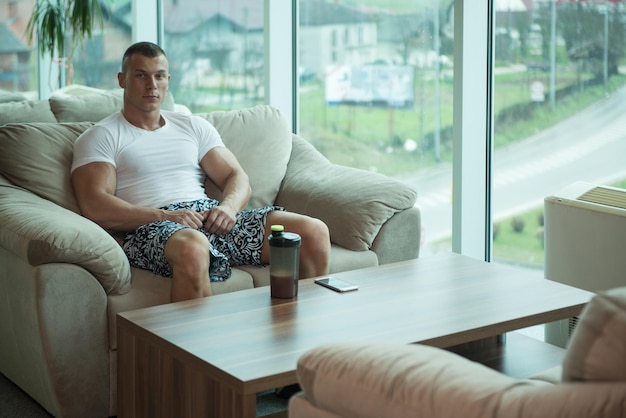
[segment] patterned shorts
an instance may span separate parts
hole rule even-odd
[[[272,211],[285,209],[275,206],[268,206],[239,212],[233,229],[226,235],[211,234],[202,227],[197,229],[205,234],[210,243],[211,261],[209,271],[210,281],[223,281],[230,277],[231,266],[248,264],[253,265],[261,265],[261,252],[265,236],[265,226],[267,214]],[[190,227],[166,220],[153,222],[139,227],[125,235],[123,246],[124,251],[128,258],[131,266],[148,270],[161,276],[172,277],[172,270],[165,258],[164,253],[165,244],[172,234],[179,230]],[[199,212],[213,208],[219,204],[218,200],[210,199],[203,199],[195,201],[175,203],[161,208],[167,210],[191,209]]]

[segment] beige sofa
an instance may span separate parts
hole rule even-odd
[[[298,377],[303,390],[290,399],[289,418],[406,418],[546,418],[609,418],[626,417],[626,286],[596,295],[583,311],[561,366],[543,372],[529,379],[518,379],[507,376],[448,351],[422,345],[407,346],[340,343],[322,346],[305,353],[299,360],[297,368]]]
[[[120,91],[76,96],[63,95],[40,101],[14,100],[0,103],[0,308],[0,371],[17,384],[56,417],[105,417],[116,415],[116,348],[115,319],[118,312],[169,302],[170,280],[130,267],[116,239],[98,226],[80,215],[69,181],[69,170],[74,139],[94,122],[121,108]],[[266,105],[253,108],[201,115],[214,124],[250,176],[253,193],[250,206],[274,204],[322,219],[328,224],[332,239],[331,271],[335,272],[419,257],[420,220],[415,191],[399,182],[381,175],[331,164],[306,141],[290,132],[288,124],[277,109]],[[234,269],[231,278],[222,283],[212,283],[215,294],[269,285],[268,268],[243,266]],[[176,109],[170,96],[165,108]]]

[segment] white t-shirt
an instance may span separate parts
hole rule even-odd
[[[206,198],[204,187],[205,174],[200,165],[200,161],[207,152],[216,146],[223,146],[223,142],[217,130],[206,120],[198,116],[162,111],[165,125],[154,131],[142,130],[128,122],[120,111],[104,119],[83,133],[75,142],[72,167],[72,172],[77,168],[93,162],[108,162],[116,168],[117,180],[116,196],[132,204],[145,207],[162,207],[172,203]]]

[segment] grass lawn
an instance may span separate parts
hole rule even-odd
[[[543,230],[543,207],[538,208],[494,224],[494,230],[493,249],[494,259],[502,259],[511,260],[524,265],[541,267],[544,263]]]
[[[452,161],[453,89],[452,79],[442,78],[439,87],[439,100],[436,104],[432,70],[416,70],[415,79],[414,106],[407,109],[391,109],[376,107],[344,105],[328,106],[325,100],[324,84],[320,82],[306,84],[300,94],[300,133],[328,158],[335,163],[395,176],[413,172],[418,169],[438,164],[435,154],[434,133],[436,129],[435,120],[439,119],[439,161]],[[546,102],[540,104],[530,103],[530,86],[533,81],[545,81],[546,73],[531,72],[496,75],[494,97],[494,147],[498,147],[528,137],[541,130],[551,126],[600,100],[611,92],[626,84],[626,76],[621,75],[611,76],[608,86],[584,84],[574,93],[560,95],[552,111],[546,91]],[[556,79],[556,92],[576,84],[577,79],[587,82],[591,79],[591,74],[576,74],[572,69],[563,68]],[[414,149],[405,149],[407,141],[416,144]]]
[[[543,213],[544,209],[543,206],[527,212],[496,223],[494,227],[493,253],[496,260],[500,259],[511,260],[524,265],[540,267],[544,266],[543,229]],[[608,186],[626,189],[626,179]],[[516,231],[514,225],[519,225],[523,223],[523,227],[521,231]]]

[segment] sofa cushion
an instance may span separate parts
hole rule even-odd
[[[252,193],[248,206],[250,208],[273,205],[285,173],[291,152],[291,140],[292,134],[288,123],[278,109],[265,105],[260,105],[255,107],[240,110],[224,111],[218,111],[203,115],[208,120],[212,123],[221,135],[225,145],[234,153],[249,177]]]
[[[0,127],[0,172],[15,184],[29,190],[38,195],[76,213],[80,213],[73,191],[70,180],[70,167],[72,159],[73,144],[76,138],[93,123],[83,123],[66,124],[52,123],[11,124]]]
[[[571,338],[563,364],[563,381],[626,381],[626,286],[599,293],[584,308],[579,321]]]
[[[123,89],[106,91],[79,95],[52,95],[49,100],[51,109],[59,122],[81,122],[85,121],[96,122],[122,109],[123,103]],[[162,104],[162,109],[174,111],[174,100],[169,90]]]
[[[370,249],[374,240],[381,228],[393,215],[414,205],[417,198],[417,192],[406,184],[389,177],[376,173],[332,164],[303,139],[295,136],[293,140],[293,151],[288,168],[288,174],[283,182],[277,204],[286,206],[288,210],[308,215],[323,220],[329,228],[332,242],[354,251],[362,251]]]
[[[18,92],[16,92],[0,89],[0,103],[23,101],[27,100],[25,96],[22,94]]]
[[[56,122],[55,116],[50,108],[50,104],[47,100],[35,101],[15,101],[3,103],[0,103],[0,126],[4,124],[22,122],[22,123],[37,122]]]
[[[0,244],[33,266],[51,263],[66,263],[79,265],[91,273],[101,284],[107,294],[119,294],[127,292],[130,288],[131,273],[128,261],[121,247],[106,231],[91,221],[67,210],[26,190],[17,187],[0,184],[0,217],[3,221],[0,225]]]

